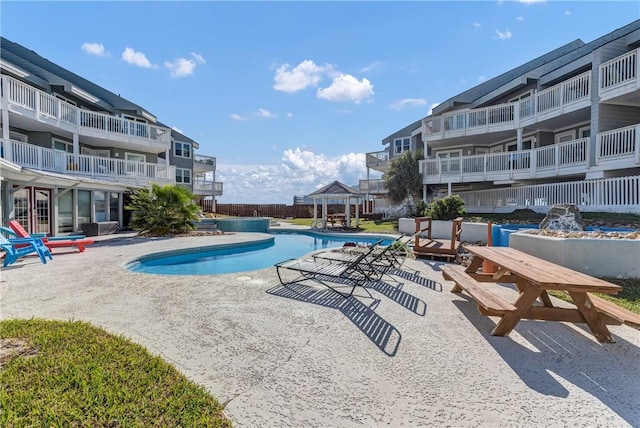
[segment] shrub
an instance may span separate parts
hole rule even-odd
[[[133,212],[131,217],[130,226],[144,236],[163,236],[184,233],[194,229],[193,222],[198,220],[197,214],[199,207],[193,203],[194,196],[189,190],[181,186],[175,185],[160,186],[154,183],[150,188],[143,188],[132,193],[130,202],[125,208]]]
[[[441,198],[437,198],[430,204],[429,204],[423,214],[430,217],[435,220],[452,220],[458,217],[464,216],[466,213],[464,200],[458,195],[451,195]]]

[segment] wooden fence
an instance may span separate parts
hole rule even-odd
[[[216,213],[223,215],[247,217],[300,218],[313,218],[313,204],[297,205],[275,204],[226,204],[216,203]],[[344,213],[344,204],[332,204],[328,206],[328,213]],[[317,207],[317,218],[321,217],[322,213],[322,207],[319,203]],[[350,213],[355,214],[355,206],[351,205]],[[360,207],[360,213],[362,213],[362,207]]]

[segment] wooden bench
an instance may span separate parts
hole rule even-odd
[[[482,315],[492,315],[501,316],[516,310],[515,306],[487,290],[487,287],[472,277],[466,272],[464,266],[451,264],[440,266],[444,279],[455,282],[456,284],[451,291],[455,293],[459,293],[464,290],[475,300],[478,305],[478,309]]]
[[[620,325],[625,324],[632,327],[640,328],[640,315],[630,311],[627,309],[619,306],[612,302],[597,296],[592,293],[588,293],[589,298],[596,310],[611,320],[607,320],[607,324],[613,324]]]

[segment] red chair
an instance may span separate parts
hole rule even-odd
[[[52,250],[53,248],[74,247],[78,248],[79,252],[84,252],[86,245],[94,244],[95,240],[88,239],[83,236],[55,237],[42,237],[38,236],[49,250]],[[18,221],[14,220],[8,222],[8,225],[18,238],[31,238],[35,236],[30,235]]]

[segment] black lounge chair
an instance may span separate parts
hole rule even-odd
[[[368,251],[361,254],[349,263],[325,263],[309,260],[295,259],[291,259],[280,262],[275,265],[280,283],[284,286],[294,283],[306,280],[315,280],[346,298],[352,296],[357,286],[363,287],[365,283],[370,280],[370,268],[368,263],[364,261],[377,247],[373,246]],[[350,293],[346,296],[325,282],[326,281],[344,284],[352,287]],[[295,280],[287,282],[283,281],[281,270],[288,270],[301,273]]]
[[[396,239],[393,243],[387,246],[383,247],[378,246],[380,241],[373,246],[377,247],[362,261],[368,265],[371,279],[376,280],[380,279],[392,269],[401,270],[406,256],[400,253],[405,252],[410,256],[414,256],[407,245],[413,240],[413,236],[404,241],[402,236]],[[361,254],[368,251],[368,247],[342,247],[344,248],[328,251],[319,252],[313,255],[314,260],[323,260],[329,262],[350,263],[354,260]],[[411,271],[415,274],[419,274],[419,272]]]

